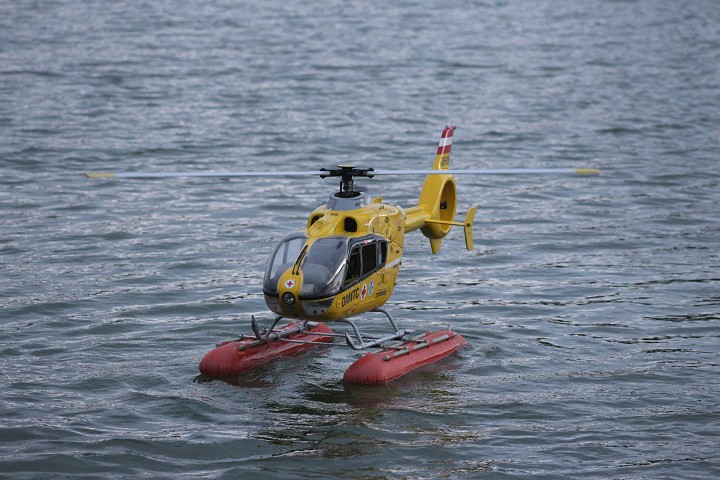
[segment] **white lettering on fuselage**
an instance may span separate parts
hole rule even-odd
[[[342,297],[341,302],[341,306],[344,307],[348,305],[359,298],[360,296],[360,288],[356,288],[351,291],[347,293]]]

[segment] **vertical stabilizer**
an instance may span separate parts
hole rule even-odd
[[[448,169],[450,164],[450,159],[453,137],[456,126],[447,125],[441,134],[441,138],[438,147],[433,168],[434,170]]]

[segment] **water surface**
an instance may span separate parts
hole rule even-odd
[[[720,239],[718,139],[720,135],[720,7],[714,2],[476,2],[454,5],[421,1],[289,5],[283,2],[197,4],[193,2],[112,3],[67,1],[3,3],[0,12],[0,476],[8,478],[554,478],[714,478],[720,475],[719,423]],[[465,252],[461,231],[453,231],[438,256],[430,256],[426,238],[410,235],[399,284],[389,306],[403,327],[422,329],[450,325],[470,341],[469,349],[380,389],[344,386],[340,378],[357,354],[340,347],[265,366],[230,383],[198,379],[198,361],[217,342],[247,331],[250,315],[269,319],[261,294],[262,273],[274,242],[304,225],[306,215],[336,188],[334,181],[285,178],[251,180],[91,181],[80,174],[89,170],[177,171],[182,170],[315,169],[348,162],[380,168],[428,168],[445,122],[457,124],[452,162],[456,168],[598,167],[599,177],[459,177],[459,213],[476,204],[475,251]],[[421,178],[396,178],[362,181],[369,192],[405,207],[416,201]],[[378,333],[383,325],[371,319],[364,328]]]

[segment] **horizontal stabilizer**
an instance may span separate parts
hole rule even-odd
[[[449,225],[462,226],[464,230],[465,240],[467,250],[473,250],[473,241],[472,226],[477,207],[471,207],[467,213],[464,222],[434,219],[426,219],[424,223],[434,224]],[[436,253],[436,250],[439,250],[441,239],[431,239],[431,245],[433,248],[433,253]],[[436,240],[437,245],[433,245],[433,240]]]

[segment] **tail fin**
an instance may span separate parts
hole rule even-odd
[[[405,231],[408,232],[419,228],[425,237],[430,239],[431,248],[433,253],[437,253],[440,249],[442,240],[449,232],[453,225],[463,226],[468,250],[472,249],[472,225],[475,209],[470,209],[464,223],[453,221],[456,209],[456,185],[453,175],[449,174],[436,174],[427,176],[422,188],[418,205],[407,209]],[[456,127],[447,125],[442,132],[433,168],[435,170],[445,170],[449,169],[453,135]]]
[[[450,159],[453,137],[456,126],[447,125],[441,134],[441,138],[438,147],[433,169],[437,170],[444,169],[448,169],[450,164]]]

